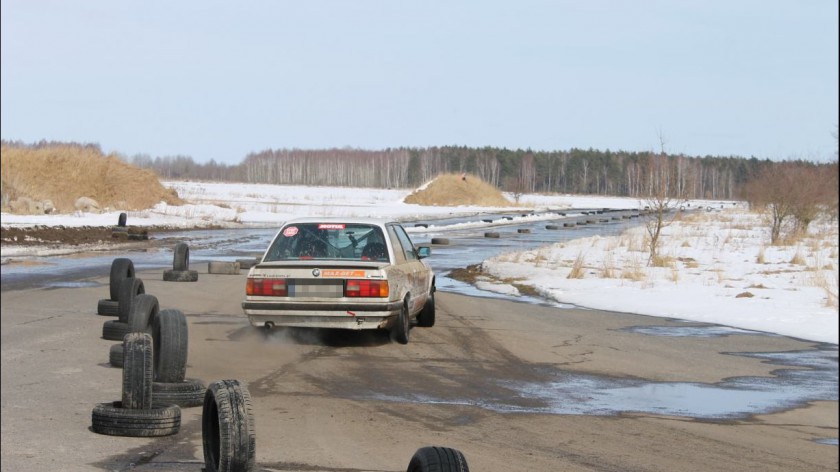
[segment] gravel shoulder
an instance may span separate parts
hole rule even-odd
[[[160,271],[139,271],[147,292],[159,297],[161,308],[178,308],[187,315],[190,337],[187,377],[204,380],[240,379],[252,393],[256,415],[258,471],[400,471],[419,446],[440,445],[461,449],[474,471],[628,471],[837,470],[838,447],[818,444],[815,439],[837,436],[838,402],[818,402],[785,412],[717,422],[644,414],[602,416],[496,411],[485,406],[500,401],[517,401],[530,408],[527,398],[511,400],[504,382],[545,382],[547,371],[564,371],[648,380],[710,382],[741,375],[770,376],[777,366],[725,352],[807,350],[812,344],[788,338],[744,335],[708,339],[650,337],[623,331],[624,327],[663,323],[662,319],[589,310],[567,310],[438,292],[437,324],[432,328],[413,328],[409,345],[402,346],[373,333],[283,333],[267,336],[248,326],[240,307],[245,276],[207,274],[204,266],[196,283],[163,283]],[[2,298],[2,470],[202,470],[200,408],[183,409],[181,432],[171,437],[149,439],[102,436],[89,431],[93,406],[120,398],[121,371],[108,365],[108,351],[113,342],[100,339],[102,323],[109,318],[95,315],[97,299],[108,297],[107,273],[71,287],[6,291]],[[411,395],[419,390],[449,401],[440,403]]]

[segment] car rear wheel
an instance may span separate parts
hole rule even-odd
[[[394,326],[391,332],[391,336],[393,340],[401,344],[407,344],[409,341],[410,321],[407,306],[407,302],[404,302],[401,309]]]
[[[422,310],[418,315],[417,319],[417,323],[419,327],[432,327],[435,322],[435,316],[436,312],[435,307],[435,301],[434,288],[432,288],[428,298]]]

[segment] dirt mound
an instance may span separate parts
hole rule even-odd
[[[404,199],[405,203],[433,206],[459,206],[463,205],[495,207],[513,206],[514,204],[505,198],[499,189],[472,175],[442,174],[425,186],[409,195]]]
[[[175,205],[183,204],[175,191],[163,187],[154,172],[138,168],[124,162],[114,155],[105,156],[97,147],[72,144],[60,144],[41,146],[20,146],[3,143],[1,150],[2,158],[0,165],[2,172],[2,201],[3,211],[9,211],[14,202],[28,201],[51,202],[55,212],[70,213],[76,210],[76,201],[82,197],[94,200],[100,209],[123,210],[139,210],[149,208],[162,201]],[[18,209],[22,213],[31,213],[26,209]]]

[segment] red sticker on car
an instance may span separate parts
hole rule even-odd
[[[291,237],[295,236],[298,232],[299,231],[297,227],[291,226],[293,227],[288,227],[284,229],[283,234],[286,237]]]
[[[324,229],[329,230],[331,229],[336,230],[340,230],[345,229],[346,224],[319,224],[318,229]]]

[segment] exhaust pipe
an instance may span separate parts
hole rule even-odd
[[[266,331],[271,331],[275,326],[274,322],[269,321],[267,322],[266,322],[264,326]]]

